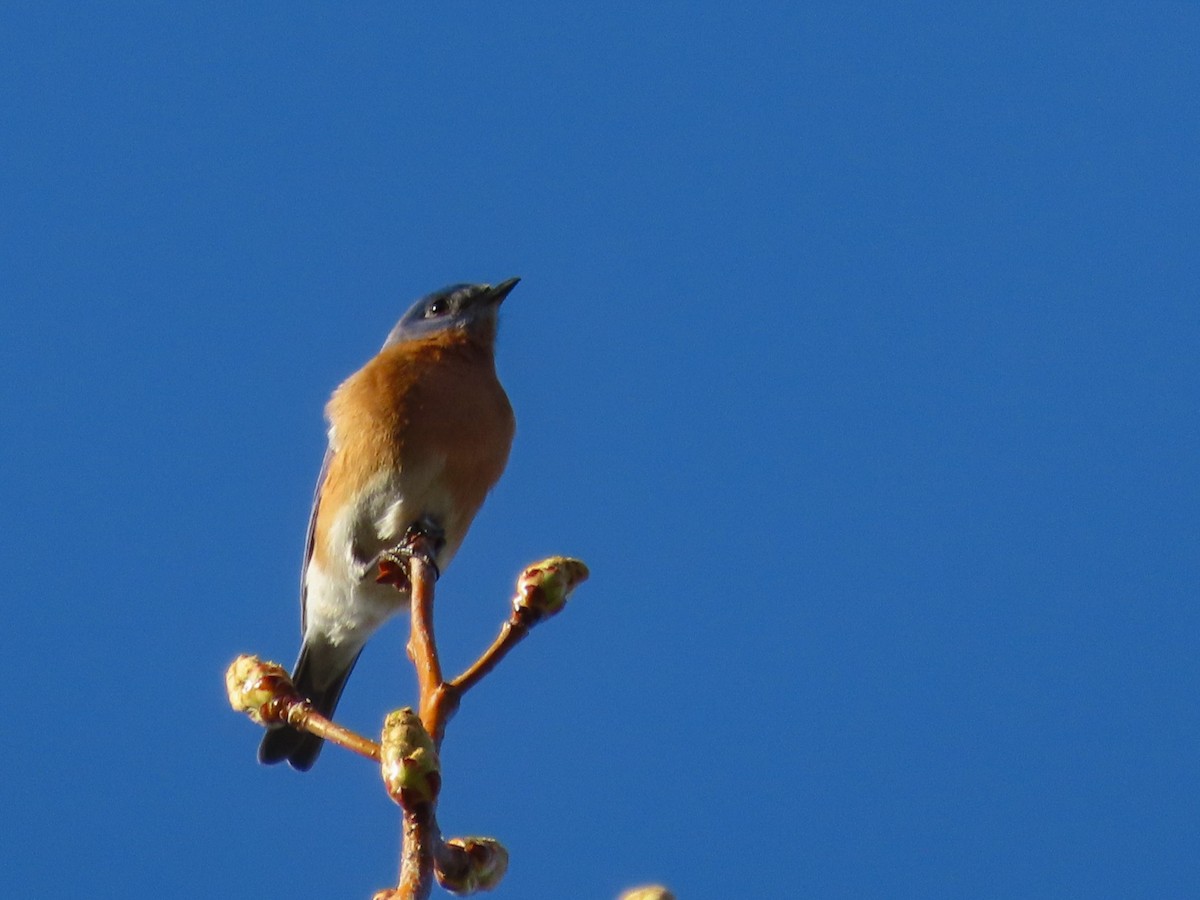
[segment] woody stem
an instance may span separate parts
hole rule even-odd
[[[419,690],[419,713],[422,723],[436,744],[440,746],[449,712],[447,708],[445,687],[436,644],[433,621],[434,575],[431,565],[422,553],[415,553],[410,557],[409,568],[412,588],[410,605],[411,625],[409,652],[416,670]]]
[[[380,758],[380,744],[335,723],[317,712],[309,702],[305,701],[292,705],[287,712],[287,722],[297,729],[304,730],[367,758],[378,762]]]
[[[403,815],[402,854],[399,880],[395,891],[391,896],[399,900],[425,900],[431,895],[434,878],[434,856],[437,845],[441,843],[432,805],[421,804],[413,808],[404,808]]]
[[[426,551],[430,542],[422,535],[414,539],[407,558],[409,581],[411,586],[409,655],[415,667],[419,691],[419,715],[424,728],[439,747],[445,724],[437,699],[444,686],[433,627],[434,570]],[[436,798],[432,801],[410,804],[402,801],[403,825],[399,882],[395,891],[384,895],[399,900],[424,900],[430,896],[434,879],[434,857],[441,842],[436,816]]]
[[[520,612],[514,611],[509,620],[504,623],[499,634],[493,642],[470,667],[451,682],[448,686],[460,697],[492,671],[507,654],[528,635],[531,624]]]

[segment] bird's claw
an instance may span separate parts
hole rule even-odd
[[[433,571],[435,581],[440,578],[440,571],[435,558],[445,544],[444,530],[432,519],[422,518],[411,525],[399,545],[380,554],[377,561],[378,573],[376,579],[377,583],[391,584],[402,590],[411,590],[411,579],[409,573],[409,562],[415,556],[419,556]]]
[[[412,524],[407,531],[402,545],[408,556],[420,555],[433,571],[435,581],[440,577],[440,569],[435,559],[445,545],[445,531],[436,521],[428,517],[423,517]]]
[[[377,569],[376,582],[382,584],[390,584],[402,591],[407,591],[411,589],[411,583],[408,572],[408,557],[398,548],[394,550],[381,553],[377,561]]]

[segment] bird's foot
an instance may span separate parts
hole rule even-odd
[[[375,579],[378,584],[389,584],[401,591],[411,591],[411,583],[408,572],[408,558],[399,547],[392,550],[381,552],[376,561],[377,574]]]
[[[441,575],[435,558],[445,544],[444,530],[432,519],[422,518],[410,526],[400,544],[379,554],[377,561],[377,582],[391,584],[401,590],[410,590],[409,562],[415,556],[419,556],[433,570],[435,582]]]
[[[445,545],[445,531],[436,521],[428,517],[423,517],[411,525],[406,533],[402,546],[410,557],[419,555],[433,571],[435,580],[440,579],[440,569],[436,562],[436,557]]]

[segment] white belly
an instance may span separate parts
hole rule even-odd
[[[391,585],[376,583],[378,554],[399,544],[412,523],[428,515],[445,528],[445,543],[436,561],[443,571],[463,540],[464,524],[451,515],[449,498],[435,487],[442,467],[440,460],[425,466],[374,479],[335,519],[327,537],[324,566],[311,558],[305,572],[305,632],[354,654],[383,622],[395,613],[407,608],[410,596]]]

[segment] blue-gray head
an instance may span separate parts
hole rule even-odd
[[[457,284],[446,287],[419,300],[404,314],[388,336],[384,348],[408,340],[425,338],[442,332],[463,331],[489,344],[495,337],[498,307],[521,279],[514,277],[495,285],[481,284]]]

